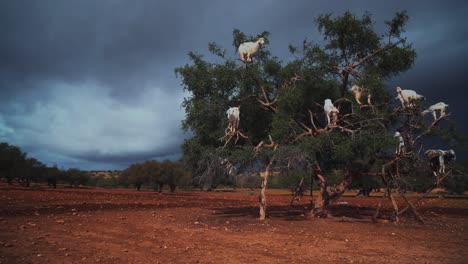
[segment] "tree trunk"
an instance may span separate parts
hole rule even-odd
[[[173,192],[171,193],[175,192],[177,185],[170,184],[169,186],[170,190],[170,192]]]
[[[345,191],[352,182],[353,178],[353,174],[347,168],[345,172],[344,179],[340,183],[336,185],[331,187],[327,186],[327,183],[324,177],[323,177],[321,169],[317,161],[314,165],[313,173],[319,187],[319,195],[315,196],[311,204],[311,209],[309,213],[310,216],[321,217],[328,217],[328,207],[332,201],[334,201],[341,197]]]
[[[266,201],[267,203],[266,196],[266,190],[268,179],[268,169],[262,174],[263,173],[260,174],[263,179],[262,182],[261,186],[261,190],[259,198],[260,210],[259,212],[260,216],[259,220],[265,220],[266,216]]]
[[[259,198],[259,205],[260,209],[259,212],[260,216],[259,219],[261,220],[265,220],[266,218],[266,209],[267,205],[266,192],[267,184],[271,166],[273,161],[272,160],[266,168],[265,172],[261,172],[260,175],[263,178],[261,186],[261,190]]]

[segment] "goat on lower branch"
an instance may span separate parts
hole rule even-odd
[[[361,101],[360,101],[363,96],[367,95],[367,101],[368,105],[372,105],[371,102],[371,95],[368,90],[361,87],[357,85],[353,85],[348,91],[350,92],[354,95],[355,99],[359,105],[362,105]]]
[[[339,111],[333,104],[331,100],[332,99],[326,99],[324,103],[324,111],[325,111],[328,123],[328,125],[333,124],[331,125],[336,125],[337,120],[339,112]]]
[[[431,169],[432,169],[435,176],[439,176],[437,175],[445,173],[445,164],[451,161],[452,160],[456,160],[456,156],[454,151],[452,149],[448,150],[438,150],[430,149],[425,152],[425,154],[430,163]]]
[[[400,132],[396,131],[398,132],[395,132],[394,137],[398,139],[399,141],[398,145],[396,149],[395,154],[401,155],[404,151],[405,146],[403,137]]]
[[[398,99],[400,100],[402,105],[404,108],[413,106],[413,105],[412,101],[421,99],[425,100],[425,97],[416,93],[415,91],[411,90],[403,90],[399,87],[396,87],[396,92],[397,90],[398,96],[394,99]]]
[[[228,129],[231,131],[229,132],[234,132],[238,130],[238,127],[240,119],[240,107],[231,107],[226,111],[228,120]]]
[[[255,52],[261,47],[265,44],[265,39],[261,37],[255,42],[247,42],[240,44],[238,50],[240,58],[243,63],[250,62],[252,62],[252,57]]]
[[[439,111],[440,113],[440,118],[446,115],[446,108],[450,105],[443,103],[445,102],[440,102],[431,106],[426,110],[422,111],[423,116],[425,114],[432,113],[434,120],[437,120],[437,115],[436,111]]]

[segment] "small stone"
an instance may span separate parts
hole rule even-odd
[[[37,257],[42,257],[42,255],[41,254],[37,254]]]

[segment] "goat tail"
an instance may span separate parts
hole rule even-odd
[[[423,116],[424,115],[427,114],[431,112],[430,110],[425,110],[421,112]]]

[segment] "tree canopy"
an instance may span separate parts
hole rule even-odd
[[[322,208],[332,199],[339,197],[352,182],[371,174],[395,156],[394,150],[399,141],[392,136],[397,130],[402,132],[407,142],[406,156],[408,165],[420,154],[417,149],[420,138],[436,128],[443,130],[437,123],[425,124],[419,104],[411,108],[400,108],[394,104],[395,88],[387,89],[386,80],[410,69],[416,57],[416,51],[403,35],[409,16],[404,11],[396,13],[394,17],[385,22],[386,32],[376,32],[371,14],[365,12],[360,18],[348,11],[341,15],[327,14],[320,15],[315,21],[318,31],[323,35],[323,40],[310,41],[305,40],[298,46],[290,45],[289,50],[296,58],[285,62],[268,52],[268,46],[270,33],[265,31],[255,35],[248,35],[237,29],[233,30],[233,49],[237,48],[243,42],[256,40],[262,36],[266,41],[266,46],[257,51],[253,57],[254,63],[243,64],[238,59],[226,56],[227,50],[212,41],[208,45],[211,61],[194,52],[189,52],[190,63],[175,69],[176,74],[182,81],[183,89],[189,92],[182,105],[187,113],[182,126],[194,134],[183,143],[183,158],[195,177],[206,176],[208,171],[216,171],[209,166],[227,167],[215,160],[229,160],[229,165],[241,170],[255,168],[259,171],[298,168],[311,172],[322,190],[324,204],[318,207]],[[240,108],[240,121],[238,131],[227,130],[228,121],[225,111],[234,106]],[[324,99],[331,99],[339,111],[337,123],[328,124],[324,107]],[[369,94],[369,103],[364,105],[355,101],[350,89],[354,85],[359,86],[362,92]],[[337,185],[329,186],[326,176],[341,170],[342,179]]]

